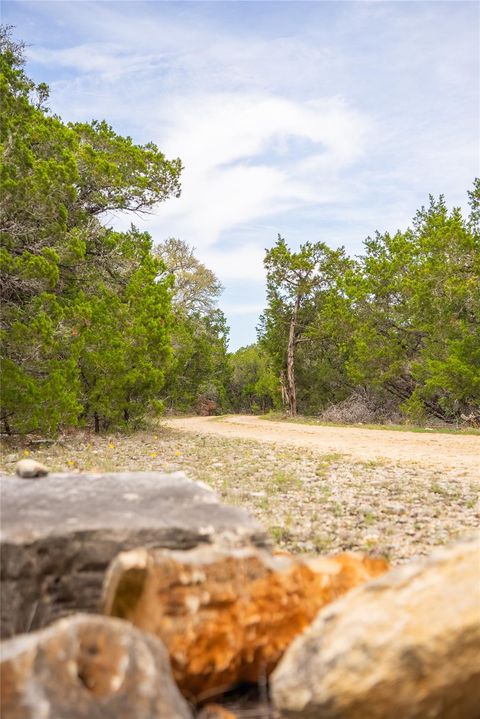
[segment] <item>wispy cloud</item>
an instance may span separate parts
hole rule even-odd
[[[171,154],[176,148],[185,165],[182,200],[163,207],[158,219],[158,227],[169,233],[174,228],[203,247],[216,244],[227,230],[273,214],[307,204],[340,200],[339,174],[360,157],[365,150],[369,128],[369,120],[339,99],[302,103],[260,94],[225,94],[205,94],[174,99],[170,107],[176,120],[173,128],[163,136],[163,146]]]
[[[112,82],[123,80],[129,76],[138,77],[138,73],[144,75],[157,70],[165,61],[161,54],[132,52],[131,49],[116,45],[108,43],[86,43],[67,48],[55,49],[31,47],[27,49],[28,58],[32,61],[48,66],[53,66],[69,68],[76,73],[88,75],[93,74],[97,80]]]

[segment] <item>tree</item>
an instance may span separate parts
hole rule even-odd
[[[278,407],[281,398],[279,380],[274,371],[270,359],[264,349],[258,343],[239,349],[229,357],[232,370],[230,389],[234,411],[239,412],[264,412]]]
[[[207,402],[213,407],[225,409],[228,405],[227,391],[229,380],[229,368],[227,356],[228,328],[223,314],[217,307],[218,298],[222,290],[222,286],[213,272],[195,257],[195,249],[179,239],[171,238],[157,246],[156,255],[161,258],[171,275],[173,284],[172,297],[174,320],[172,331],[173,360],[165,382],[165,399],[169,407],[184,410],[197,409],[200,404]]]
[[[81,349],[78,362],[82,381],[84,417],[93,417],[96,432],[112,425],[126,424],[141,418],[150,408],[161,409],[159,398],[171,359],[170,332],[171,327],[170,292],[171,281],[167,276],[162,262],[151,255],[151,237],[132,228],[128,234],[138,256],[138,264],[122,288],[110,288],[104,285],[91,300],[87,300],[83,318],[86,325],[80,336]]]
[[[432,416],[444,421],[458,421],[463,416],[478,416],[480,409],[480,182],[476,180],[470,196],[471,212],[465,219],[459,209],[448,210],[444,198],[430,198],[430,204],[417,212],[409,229],[394,233],[378,233],[365,241],[363,254],[355,260],[346,259],[342,251],[325,250],[324,246],[303,245],[298,253],[291,252],[281,238],[266,257],[268,305],[260,329],[260,340],[284,380],[285,399],[292,415],[298,407],[311,414],[321,411],[327,402],[338,402],[352,395],[365,398],[369,411],[377,411],[386,406],[395,414],[400,412],[410,420],[418,423]]]
[[[333,250],[323,243],[304,243],[296,253],[287,248],[285,240],[279,235],[275,246],[266,252],[264,263],[267,273],[267,308],[261,320],[260,335],[263,344],[274,359],[280,372],[282,390],[289,414],[294,417],[297,413],[297,389],[295,376],[296,370],[295,356],[300,343],[310,341],[309,332],[317,310],[334,289],[340,272],[347,265],[343,249]]]
[[[418,422],[426,413],[448,421],[465,413],[476,412],[480,402],[480,241],[477,209],[478,181],[471,196],[472,212],[468,221],[464,220],[459,209],[449,212],[442,196],[437,201],[431,196],[429,207],[418,211],[409,230],[392,235],[379,233],[365,241],[365,253],[345,286],[355,318],[348,369],[351,380],[366,384],[379,391],[387,391],[397,397],[405,414]]]
[[[0,412],[5,431],[55,431],[60,426],[92,421],[101,404],[103,421],[118,422],[134,414],[157,393],[166,370],[171,282],[164,274],[162,263],[151,256],[151,238],[133,229],[123,234],[104,226],[101,221],[107,210],[146,212],[157,203],[179,194],[180,160],[168,161],[152,142],[142,147],[116,134],[105,122],[66,124],[45,109],[49,89],[43,84],[35,85],[24,73],[23,46],[13,41],[7,27],[0,32],[1,50],[0,60],[2,100],[0,130],[2,161],[0,185],[1,275],[2,404]],[[102,377],[108,377],[102,402],[98,402]],[[99,362],[98,373],[92,365],[94,355]],[[154,329],[151,317],[159,321]]]
[[[215,274],[202,263],[198,259],[195,255],[195,249],[182,240],[174,238],[170,238],[156,246],[156,253],[166,265],[173,278],[173,293],[172,300],[175,308],[183,315],[192,315],[199,314],[204,316],[216,308],[219,296],[224,289]]]

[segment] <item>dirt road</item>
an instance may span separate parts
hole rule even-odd
[[[357,428],[322,426],[266,421],[253,416],[233,415],[221,418],[213,417],[194,417],[167,420],[166,424],[173,429],[199,434],[212,434],[232,438],[250,439],[256,441],[314,449],[321,453],[340,453],[354,461],[385,461],[391,463],[413,464],[430,469],[456,470],[460,474],[476,478],[480,477],[480,436],[443,434],[434,432],[422,433]]]

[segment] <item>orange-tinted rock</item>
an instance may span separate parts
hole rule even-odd
[[[105,610],[107,614],[128,619],[138,627],[161,638],[169,651],[174,675],[185,696],[199,698],[223,691],[241,681],[255,681],[271,672],[292,640],[310,624],[322,607],[350,589],[385,571],[389,567],[385,560],[346,554],[330,558],[302,560],[250,548],[226,550],[216,547],[205,546],[186,551],[152,550],[135,550],[121,554],[114,560],[107,576],[105,592]]]
[[[191,712],[174,683],[166,651],[157,638],[143,634],[126,622],[99,616],[75,615],[58,621],[46,629],[26,635],[20,635],[1,644],[1,719],[108,719],[191,719]]]
[[[235,714],[218,704],[209,704],[204,706],[197,716],[197,719],[238,719],[238,715]]]

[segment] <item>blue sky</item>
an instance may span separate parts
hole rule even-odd
[[[428,194],[445,194],[448,204],[466,208],[466,194],[479,170],[479,5],[475,2],[340,2],[143,2],[34,1],[2,2],[2,21],[16,26],[15,35],[27,42],[28,72],[36,80],[51,84],[50,108],[67,120],[107,119],[117,132],[131,135],[136,142],[155,141],[168,157],[180,157],[185,165],[182,198],[160,205],[153,216],[134,223],[150,232],[157,242],[174,235],[196,247],[198,257],[217,273],[225,288],[220,304],[231,326],[231,349],[255,341],[255,326],[264,304],[263,255],[281,233],[294,248],[304,241],[323,241],[334,247],[343,244],[351,255],[360,253],[363,240],[375,231],[405,229],[417,208],[428,202]],[[111,219],[120,227],[127,221],[119,217]]]

